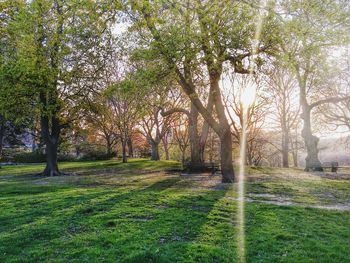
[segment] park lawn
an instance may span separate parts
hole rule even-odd
[[[237,195],[235,185],[222,185],[218,176],[200,176],[185,177],[169,171],[179,166],[176,162],[154,162],[143,160],[136,160],[125,165],[114,161],[99,162],[67,163],[61,164],[62,170],[82,172],[72,175],[47,178],[33,175],[40,168],[35,165],[23,167],[12,168],[11,173],[22,176],[0,176],[0,262],[237,262],[236,230]],[[292,169],[249,169],[250,174],[247,180],[247,196],[254,193],[256,200],[246,202],[246,262],[349,262],[350,254],[350,211],[344,211],[312,208],[295,205],[278,205],[261,202],[269,195],[285,195],[298,205],[326,205],[349,202],[350,181],[342,180],[331,180]]]
[[[174,161],[153,161],[145,159],[139,158],[132,158],[128,160],[128,163],[122,163],[121,160],[112,160],[90,161],[59,162],[59,169],[64,172],[73,172],[81,170],[100,169],[113,169],[124,170],[124,171],[128,169],[133,171],[138,170],[148,171],[151,170],[155,170],[174,169],[182,167],[178,162]],[[38,163],[36,164],[29,164],[9,165],[5,165],[0,168],[0,176],[5,175],[21,175],[31,173],[39,173],[43,171],[45,167],[45,163]]]

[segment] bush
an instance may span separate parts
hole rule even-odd
[[[4,148],[2,154],[0,161],[3,162],[14,162],[14,157],[16,154],[23,153],[23,150],[19,148]]]
[[[46,155],[38,151],[33,151],[35,152],[24,152],[15,154],[13,158],[13,161],[19,163],[39,163],[46,162]]]
[[[77,161],[77,158],[74,156],[67,154],[58,154],[58,161],[62,162],[66,162]]]
[[[80,159],[80,160],[85,161],[105,160],[111,159],[113,156],[114,155],[109,155],[104,152],[98,151],[91,151],[83,155]]]

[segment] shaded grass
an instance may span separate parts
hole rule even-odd
[[[125,171],[131,170],[133,171],[138,170],[149,171],[169,169],[177,169],[181,168],[181,164],[175,161],[153,161],[144,159],[136,158],[132,158],[128,160],[128,163],[123,163],[119,160],[90,161],[63,162],[59,163],[59,169],[68,172],[72,172],[81,170],[94,169],[110,169],[114,168]],[[7,175],[18,175],[33,174],[42,172],[45,167],[45,164],[22,164],[20,165],[6,165],[1,167],[0,172],[0,176]]]
[[[209,184],[207,180],[218,180],[214,177],[207,178],[181,177],[177,174],[158,172],[141,173],[138,171],[157,171],[176,168],[177,162],[154,162],[143,160],[134,160],[127,165],[115,161],[72,163],[62,164],[63,169],[81,170],[86,163],[85,172],[79,175],[52,177],[27,176],[21,166],[10,173],[20,175],[9,178],[5,176],[0,177],[0,262],[236,262],[236,214],[237,208],[235,187],[212,187],[216,182]],[[249,202],[246,207],[247,262],[348,262],[350,255],[350,213],[290,206],[288,207]],[[252,168],[247,185],[247,192],[282,194],[300,202],[324,203],[338,201],[348,201],[350,187],[346,182],[307,176],[298,171],[278,169],[265,168],[261,170]],[[88,175],[94,169],[111,171],[95,176]],[[320,195],[333,191],[338,194],[335,198]]]

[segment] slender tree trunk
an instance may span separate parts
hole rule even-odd
[[[182,160],[182,164],[186,163],[185,162],[185,150],[181,150],[182,157],[181,160]]]
[[[31,149],[33,153],[35,151],[37,146],[36,139],[36,130],[35,127],[33,131],[32,144],[32,149]]]
[[[2,158],[3,150],[3,144],[4,136],[5,128],[5,124],[3,120],[1,120],[0,127],[0,159]],[[0,118],[2,119],[1,116]]]
[[[159,151],[159,142],[157,141],[152,140],[150,144],[151,144],[151,160],[157,161],[160,160]]]
[[[202,162],[200,156],[200,143],[198,133],[198,118],[199,114],[197,108],[191,103],[190,113],[189,120],[189,137],[190,143],[191,157],[191,163],[197,164]]]
[[[112,152],[112,148],[110,140],[110,138],[108,135],[106,138],[106,153],[108,157],[110,157]]]
[[[127,141],[126,139],[122,139],[122,161],[123,163],[127,163],[128,159],[127,161],[126,149],[127,145]]]
[[[305,158],[306,164],[305,171],[323,171],[323,169],[318,157],[318,146],[319,138],[315,136],[312,134],[311,125],[311,111],[310,107],[304,106],[302,116],[304,123],[303,122],[302,136],[304,140],[307,152],[306,160]]]
[[[166,160],[170,160],[170,157],[168,145],[168,138],[166,134],[162,139],[164,151],[165,153],[165,158]]]
[[[200,136],[199,150],[200,162],[204,163],[205,161],[205,149],[209,132],[209,126],[207,122],[205,121],[204,121],[202,129],[201,138]]]
[[[282,166],[286,168],[290,167],[289,166],[289,143],[288,132],[286,131],[282,131]]]
[[[134,156],[133,149],[133,145],[132,140],[130,137],[127,141],[128,149],[128,153],[129,157],[133,157]]]
[[[294,150],[292,156],[293,154],[293,163],[294,167],[298,167],[298,161],[297,152],[295,151]]]
[[[200,137],[199,153],[200,157],[200,160],[203,164],[205,161],[205,149],[209,133],[210,126],[209,126],[208,122],[204,120],[204,121]],[[208,112],[212,113],[213,109],[213,93],[211,92],[210,91],[208,99],[207,108]]]

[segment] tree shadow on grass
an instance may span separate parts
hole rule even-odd
[[[3,246],[0,246],[0,255],[14,255],[25,252],[25,247],[30,247],[35,243],[39,245],[44,241],[46,242],[59,237],[63,234],[73,235],[79,232],[88,231],[90,229],[79,222],[95,213],[105,213],[117,203],[131,196],[135,192],[140,191],[144,191],[145,189],[118,192],[110,190],[106,191],[94,191],[89,188],[89,193],[83,189],[49,187],[21,186],[16,185],[14,190],[10,187],[5,191],[6,197],[0,201],[5,212],[0,215],[1,223],[1,230],[2,234],[0,238]],[[161,186],[170,186],[170,180],[165,180],[150,186],[148,190],[157,189]],[[28,191],[29,187],[33,187],[36,189]]]
[[[197,191],[175,187],[181,179],[176,177],[167,178],[162,176],[160,180],[148,186],[131,189],[115,189],[115,191],[100,191],[91,195],[77,194],[75,202],[69,202],[69,194],[57,203],[52,203],[44,212],[33,215],[33,223],[21,226],[21,221],[12,222],[16,229],[12,231],[9,225],[5,230],[5,236],[1,237],[0,254],[0,258],[2,262],[11,257],[18,260],[38,261],[53,260],[63,261],[76,260],[94,261],[103,260],[109,262],[166,262],[183,261],[193,253],[200,254],[204,262],[214,258],[221,259],[219,253],[222,246],[218,244],[209,244],[200,240],[200,236],[208,224],[215,228],[215,218],[208,218],[208,213],[213,210],[216,203],[225,195],[225,191]],[[205,254],[206,248],[212,249],[215,256]],[[6,257],[1,256],[6,253]],[[32,215],[28,214],[26,218]]]
[[[349,249],[350,235],[350,229],[349,212],[344,212],[332,211],[321,209],[314,209],[291,206],[278,206],[270,204],[247,203],[246,220],[247,225],[246,229],[247,245],[247,262],[347,262],[350,255]]]

